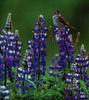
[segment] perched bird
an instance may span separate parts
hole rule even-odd
[[[53,15],[53,19],[52,17],[53,21],[53,24],[56,26],[61,28],[65,26],[69,27],[73,29],[77,29],[73,26],[66,20],[64,18],[60,13],[59,11],[55,11]]]

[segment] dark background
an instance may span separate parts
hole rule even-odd
[[[34,27],[35,22],[37,18],[40,14],[43,14],[46,19],[47,25],[47,26],[52,25],[52,16],[53,12],[55,9],[59,9],[61,13],[65,18],[66,19],[70,22],[76,27],[77,27],[77,31],[72,31],[73,36],[76,37],[78,30],[81,33],[80,40],[79,46],[80,45],[83,43],[84,43],[87,50],[89,50],[89,17],[89,0],[0,0],[0,27],[3,27],[7,17],[8,13],[10,12],[12,13],[12,17],[14,29],[18,29],[20,34],[21,40],[23,43],[23,48],[22,55],[24,54],[25,50],[27,47],[27,41],[31,39],[32,39],[32,30]],[[58,48],[56,42],[51,43],[50,39],[47,39],[47,50],[48,54],[47,59],[47,63],[48,65],[51,64],[52,56],[53,58],[54,54],[58,51]]]

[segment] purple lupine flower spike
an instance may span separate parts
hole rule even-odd
[[[72,36],[69,35],[69,28],[65,27],[65,25],[61,25],[61,23],[57,22],[58,17],[57,19],[58,15],[56,16],[57,15],[53,16],[54,28],[54,32],[56,40],[60,49],[59,50],[60,58],[59,62],[59,66],[63,67],[61,68],[67,68],[65,67],[70,66],[70,63],[71,65],[74,59],[74,48],[72,42]]]
[[[34,34],[33,35],[33,40],[29,41],[28,42],[28,47],[26,51],[25,55],[23,59],[22,64],[24,66],[24,70],[29,73],[30,77],[31,76],[30,80],[34,82],[36,82],[38,78],[38,82],[40,80],[40,76],[41,76],[45,75],[46,67],[46,54],[47,56],[46,49],[46,45],[47,31],[47,27],[45,25],[45,20],[43,16],[41,15],[40,15],[37,21],[34,29],[33,30]]]
[[[3,38],[4,44],[2,48],[3,48],[3,51],[4,55],[3,53],[4,57],[5,69],[5,86],[6,84],[7,75],[6,77],[7,71],[8,69],[8,75],[10,79],[10,81],[13,81],[12,70],[11,72],[12,68],[13,64],[14,66],[14,57],[11,55],[13,55],[15,51],[14,51],[13,41],[12,43],[10,42],[15,40],[14,39],[14,35],[12,31],[11,33],[12,29],[12,26],[11,13],[9,13],[5,24],[5,28],[2,30],[4,34],[3,33],[4,39]],[[9,56],[9,54],[10,54],[10,55]]]
[[[68,86],[65,88],[69,91],[68,87],[69,89],[69,87],[72,88],[72,94],[73,94],[71,98],[72,99],[76,100],[75,99],[87,100],[87,95],[89,94],[85,94],[83,90],[80,89],[80,80],[83,80],[84,81],[87,88],[89,88],[89,86],[87,85],[89,81],[88,72],[87,74],[89,65],[89,59],[87,55],[86,56],[87,53],[84,47],[84,45],[82,45],[80,50],[80,54],[78,54],[78,55],[75,59],[75,61],[72,68],[71,69],[72,73],[70,74],[74,76],[71,76],[70,83],[69,80],[68,73],[66,76],[66,83],[70,86]],[[65,98],[65,100],[69,99],[69,95],[70,96],[66,91]]]
[[[32,85],[34,84],[33,81],[34,83],[35,77],[35,72],[36,66],[33,65],[35,65],[34,62],[33,58],[34,56],[34,41],[30,40],[32,41],[28,41],[28,48],[27,48],[23,59],[22,62],[23,70],[22,68],[18,68],[17,71],[17,81],[16,86],[21,89],[22,93],[26,93],[26,91],[35,86]],[[25,82],[27,83],[29,84],[25,84]],[[30,82],[31,82],[33,83],[29,83]]]
[[[56,63],[56,65],[54,61],[54,64],[50,66],[50,75],[53,76],[59,76],[57,77],[62,76],[61,70],[67,68],[65,67],[69,67],[69,69],[74,60],[74,48],[72,42],[72,35],[69,35],[69,31],[70,29],[66,27],[64,27],[66,26],[58,22],[58,17],[61,15],[54,15],[53,18],[54,29],[54,33],[56,40],[58,44],[59,50],[58,59],[56,60],[55,58]],[[54,73],[55,71],[55,75]]]
[[[47,31],[47,27],[45,25],[45,20],[43,16],[44,15],[40,15],[37,22],[35,27],[33,31],[34,33],[33,39],[35,43],[34,44],[35,47],[34,52],[34,56],[35,66],[37,66],[36,73],[39,74],[40,72],[40,76],[42,73],[44,76],[46,68],[45,65],[46,67],[46,58],[45,60],[46,54],[46,45]],[[39,75],[38,76],[39,78]]]
[[[5,69],[5,81],[7,77],[8,76],[11,82],[13,79],[12,68],[16,66],[16,62],[18,62],[20,58],[19,56],[21,53],[20,54],[21,50],[21,44],[19,40],[19,36],[17,34],[17,32],[13,33],[12,30],[13,27],[12,26],[11,13],[9,13],[6,21],[4,29],[3,28],[2,33],[4,34],[0,35],[0,45],[3,52]],[[6,85],[6,80],[5,83]],[[16,38],[18,37],[18,39]],[[8,75],[6,75],[7,73]]]

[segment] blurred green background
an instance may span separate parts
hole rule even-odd
[[[47,24],[47,26],[52,25],[52,16],[53,12],[55,9],[59,9],[62,14],[65,18],[66,19],[76,27],[77,27],[77,31],[72,31],[73,36],[76,36],[78,30],[81,34],[80,39],[80,46],[82,42],[83,43],[84,43],[87,50],[89,50],[89,44],[88,46],[89,38],[89,0],[0,0],[0,27],[3,27],[6,20],[7,15],[10,11],[12,13],[12,17],[14,29],[19,29],[20,37],[21,35],[21,40],[23,44],[23,48],[22,55],[24,54],[25,50],[27,47],[27,41],[31,39],[32,39],[32,30],[34,27],[35,22],[37,18],[40,14],[43,14],[45,16]],[[56,42],[51,43],[50,39],[47,39],[47,49],[48,53],[47,60],[47,64],[50,65],[51,63],[52,58],[57,51],[58,53],[58,48]]]

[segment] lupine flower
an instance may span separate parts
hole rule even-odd
[[[66,74],[66,78],[65,76],[66,80],[65,82],[67,85],[65,88],[65,100],[71,99],[75,100],[77,99],[78,95],[79,85],[80,85],[79,81],[80,79],[79,74],[74,73],[70,73]],[[76,90],[77,90],[77,91],[76,92]],[[76,94],[77,94],[77,95],[76,96]],[[75,99],[75,98],[76,98],[76,99]]]
[[[70,85],[67,87],[65,88],[69,91],[68,87],[69,88],[70,86],[72,89],[72,93],[74,94],[72,98],[72,99],[77,100],[75,99],[87,100],[87,95],[85,95],[84,91],[81,91],[80,88],[80,80],[86,81],[85,82],[86,87],[87,85],[87,83],[89,79],[88,76],[87,71],[89,64],[89,59],[87,55],[86,56],[86,51],[84,47],[84,45],[81,46],[80,54],[76,57],[75,62],[73,65],[74,65],[71,70],[72,70],[72,73],[71,74],[67,74],[66,79],[66,83]],[[68,99],[69,94],[66,94],[67,96],[66,100]],[[71,86],[70,84],[71,84],[73,85]]]
[[[60,49],[59,48],[60,59],[58,65],[62,67],[63,68],[67,68],[65,67],[70,66],[70,63],[71,65],[74,59],[74,48],[72,44],[72,36],[69,35],[69,28],[66,28],[66,27],[62,25],[62,28],[58,23],[56,27],[54,23],[54,32],[56,40]]]
[[[25,69],[23,70],[26,72],[28,72],[31,77],[29,80],[36,81],[38,76],[38,81],[41,79],[39,79],[41,75],[45,75],[46,67],[46,54],[47,56],[46,51],[46,40],[47,36],[46,32],[47,34],[47,29],[45,25],[45,20],[43,16],[44,15],[40,15],[36,23],[35,27],[33,31],[34,32],[33,36],[33,40],[29,41],[28,42],[28,47],[26,51],[25,55],[23,59],[22,64],[23,65]]]
[[[37,68],[36,71],[37,75],[39,76],[38,74],[40,73],[41,76],[41,74],[44,75],[45,74],[46,66],[45,68],[46,64],[46,58],[45,60],[46,54],[46,40],[47,36],[46,32],[47,34],[47,29],[45,25],[45,20],[43,16],[44,15],[40,15],[37,22],[35,27],[33,31],[34,33],[33,37],[34,43],[34,57],[35,67]]]
[[[30,48],[29,50],[27,48],[25,55],[23,59],[22,64],[24,67],[25,71],[27,71],[32,78],[30,79],[34,80],[35,75],[35,71],[34,73],[35,68],[33,62],[33,53]],[[29,41],[30,44],[32,41]],[[29,46],[30,47],[31,43]]]
[[[16,66],[19,66],[19,62],[21,53],[21,41],[20,43],[18,32],[13,33],[12,30],[12,26],[11,13],[9,13],[6,21],[5,27],[2,31],[2,33],[4,34],[0,35],[0,45],[3,52],[5,67],[6,73],[4,73],[6,77],[7,72],[8,74],[8,75],[10,79],[10,81],[14,81],[13,80],[12,68]]]
[[[24,57],[22,61],[22,65],[24,66],[24,69],[20,68],[18,69],[17,74],[17,81],[18,79],[16,86],[17,84],[17,87],[21,89],[23,91],[25,91],[33,87],[33,85],[27,81],[32,81],[30,82],[34,81],[35,77],[35,71],[34,73],[35,67],[33,63],[34,63],[33,57],[34,53],[34,41],[28,41],[28,50],[27,48],[24,56]],[[30,84],[25,84],[25,82],[29,83]]]
[[[81,80],[87,81],[86,80],[87,76],[86,78],[87,74],[87,72],[89,65],[89,59],[87,55],[86,56],[86,51],[84,47],[84,45],[81,46],[80,55],[77,56],[75,62],[76,66],[76,70],[75,70],[77,74],[78,72],[81,78]]]
[[[57,25],[57,20],[55,19],[53,19],[54,25],[54,32],[56,40],[60,49],[59,50],[58,59],[54,61],[56,61],[56,65],[55,62],[53,66],[52,64],[50,67],[50,75],[53,76],[57,76],[55,75],[60,76],[60,70],[62,70],[62,69],[67,67],[68,66],[69,68],[72,63],[74,59],[73,55],[74,57],[74,48],[72,44],[72,37],[73,36],[69,35],[69,28],[63,27],[62,25],[62,28],[59,24],[59,22]],[[55,17],[56,19],[57,16],[52,17],[54,18]],[[56,74],[53,73],[56,72]]]
[[[3,42],[3,47],[1,47],[5,50],[3,50],[8,61],[9,60],[14,60],[10,62],[13,62],[10,64],[13,68],[13,66],[19,66],[19,62],[21,54],[21,44],[19,36],[17,29],[14,34],[12,31],[12,26],[11,13],[9,13],[6,21],[5,28],[4,30],[3,28],[3,38],[4,36],[3,40],[2,44]]]

